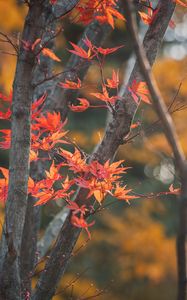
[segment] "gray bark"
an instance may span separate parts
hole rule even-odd
[[[20,266],[20,252],[22,236],[27,204],[27,188],[29,172],[30,129],[30,111],[32,99],[32,88],[31,84],[32,78],[32,74],[35,64],[35,58],[33,53],[24,49],[22,42],[21,44],[17,64],[15,78],[13,86],[12,122],[11,123],[12,132],[11,141],[9,175],[9,184],[8,197],[6,205],[6,215],[4,227],[4,233],[1,246],[1,297],[8,299],[20,299],[21,295],[20,276],[19,268]],[[27,41],[34,42],[38,35],[38,30],[41,35],[41,23],[35,21],[41,19],[41,5],[32,2],[32,5],[27,16],[24,27],[22,38],[22,40]]]
[[[42,37],[49,24],[55,20],[56,16],[53,8],[48,1],[40,1],[32,0],[29,4],[29,10],[25,22],[19,51],[13,88],[12,120],[11,125],[11,145],[10,154],[9,181],[8,198],[6,204],[5,222],[3,228],[3,233],[1,243],[1,249],[0,253],[1,257],[0,268],[0,299],[15,300],[25,299],[25,295],[21,288],[21,271],[23,271],[21,264],[24,260],[21,261],[21,254],[23,254],[22,242],[26,213],[31,210],[31,205],[27,205],[27,191],[29,172],[30,131],[30,123],[31,105],[34,91],[32,84],[33,75],[36,64],[35,54],[30,50],[24,48],[24,42],[28,42],[32,45],[38,37]],[[73,6],[78,2],[76,1],[69,1],[68,7],[65,1],[61,3],[65,14]],[[27,246],[24,250],[29,250]]]

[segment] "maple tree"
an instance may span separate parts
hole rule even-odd
[[[87,220],[101,209],[107,195],[129,202],[137,197],[124,181],[124,173],[128,172],[123,160],[113,162],[113,158],[118,148],[125,140],[133,126],[132,122],[137,108],[141,101],[151,104],[151,99],[165,128],[166,136],[170,142],[182,180],[186,174],[185,170],[186,162],[175,135],[168,125],[170,120],[163,117],[163,105],[159,107],[160,99],[153,84],[154,80],[149,73],[168,25],[173,26],[171,19],[176,3],[187,8],[186,1],[158,1],[157,7],[153,1],[134,1],[136,12],[144,23],[149,27],[143,43],[149,63],[142,58],[140,45],[133,31],[133,23],[131,19],[131,1],[104,0],[68,1],[42,1],[30,0],[23,3],[28,6],[28,11],[19,45],[10,42],[17,54],[17,65],[12,92],[8,96],[0,94],[4,109],[0,114],[0,118],[11,123],[11,129],[2,129],[0,147],[10,151],[9,171],[4,168],[0,168],[2,174],[0,192],[0,200],[6,205],[1,245],[0,282],[0,299],[34,299],[52,299],[59,281],[65,272],[75,244],[82,229],[86,231],[89,240],[91,236],[90,231],[95,222]],[[108,124],[103,138],[94,152],[90,155],[85,154],[69,137],[67,129],[69,108],[74,113],[100,107],[105,108],[111,115],[112,120]],[[38,229],[34,222],[39,223],[39,212],[40,206],[59,199],[63,200],[68,210],[67,216],[59,231],[55,244],[51,247],[49,255],[45,258],[46,264],[33,291],[31,287],[31,275],[36,268],[37,236]],[[103,70],[108,56],[125,47],[121,44],[111,48],[104,48],[102,44],[106,35],[115,28],[116,20],[126,23],[134,38],[137,61],[133,70],[125,91],[121,94],[119,70],[113,70],[110,78],[105,78]],[[53,62],[60,63],[62,59],[53,50],[55,37],[63,30],[58,21],[67,17],[71,22],[88,26],[78,45],[70,41],[68,51],[72,55],[66,70],[58,74],[53,72]],[[90,99],[79,97],[80,90],[84,89],[84,77],[91,64],[96,64],[100,72],[100,87],[89,95],[101,102],[97,105],[91,105]],[[179,283],[178,300],[185,300],[184,267],[180,265],[185,262],[184,249],[179,250]],[[52,101],[49,91],[52,87],[54,78],[56,85],[63,95],[61,102]],[[170,187],[168,194],[181,194],[181,197],[186,198],[186,186],[182,185],[181,189]],[[185,228],[183,230],[179,248],[184,246]],[[181,215],[182,228],[186,223]],[[154,32],[154,40],[149,42]],[[185,206],[184,200],[181,207]],[[48,66],[46,71],[44,65]]]

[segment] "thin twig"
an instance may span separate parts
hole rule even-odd
[[[13,41],[9,38],[10,37],[2,32],[0,32],[0,36],[1,35],[6,38],[6,41],[13,47],[17,54],[17,56],[19,51],[18,50],[18,46],[12,42]]]

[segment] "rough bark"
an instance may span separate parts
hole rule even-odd
[[[24,42],[34,43],[37,38],[42,36],[48,25],[53,22],[56,16],[49,1],[38,1],[34,0],[29,2],[29,10],[25,22],[19,52],[13,88],[13,95],[11,131],[11,145],[10,156],[9,181],[8,198],[6,204],[6,214],[1,246],[0,286],[0,299],[14,300],[21,299],[25,297],[22,293],[21,288],[21,283],[20,264],[21,246],[26,213],[27,209],[27,189],[29,173],[30,128],[30,112],[33,95],[33,89],[32,82],[36,61],[34,53],[30,50],[26,48]],[[62,6],[68,8],[64,11],[67,13],[72,5],[76,5],[77,1],[69,1],[68,6],[65,0]]]
[[[38,259],[37,246],[37,239],[38,231],[40,227],[41,207],[34,207],[35,200],[30,194],[28,197],[27,206],[22,238],[21,247],[21,252],[20,259],[21,261],[20,266],[22,293],[25,294],[31,293],[31,279],[30,275],[34,272],[34,269]],[[48,57],[44,56],[40,56],[40,64],[37,64],[33,73],[32,84],[34,87],[36,79],[42,81],[46,73],[47,73],[49,77],[52,73],[54,65],[54,61]],[[42,161],[31,162],[30,174],[31,178],[37,181],[44,179],[45,175],[46,163]],[[56,20],[52,22],[49,22],[49,26],[45,27],[48,29],[43,32],[42,39],[42,43],[45,44],[46,42],[46,47],[53,51],[54,45],[54,38],[53,38],[56,28]],[[42,84],[33,90],[33,102],[41,97],[45,92],[48,96],[52,91],[52,85],[50,81],[44,83],[46,84]]]
[[[8,197],[6,205],[6,215],[4,227],[5,234],[3,236],[1,251],[1,295],[6,299],[20,299],[21,296],[19,266],[20,262],[20,251],[22,234],[27,204],[27,188],[29,172],[30,129],[30,110],[32,99],[32,88],[31,84],[32,78],[32,73],[35,63],[35,58],[32,52],[25,50],[22,42],[20,46],[20,51],[17,63],[15,78],[13,86],[12,122],[11,123],[12,132],[11,139],[10,161],[9,172],[9,184]],[[41,17],[41,7],[33,2],[26,19],[23,33],[22,40],[33,43],[37,37],[40,26],[36,21]]]

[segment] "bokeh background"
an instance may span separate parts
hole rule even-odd
[[[129,142],[120,148],[117,154],[117,159],[124,159],[127,166],[131,167],[123,180],[140,198],[132,201],[130,205],[125,202],[108,199],[105,207],[96,217],[96,225],[91,229],[92,239],[88,243],[86,233],[82,233],[67,272],[60,284],[58,293],[53,300],[83,299],[100,293],[96,299],[107,300],[174,300],[176,293],[176,265],[175,242],[178,218],[177,213],[177,198],[173,195],[158,195],[158,193],[168,191],[171,184],[175,187],[179,186],[169,146],[163,134],[162,128],[151,105],[142,103],[138,109],[129,138]],[[187,155],[187,134],[186,125],[187,113],[186,108],[187,98],[187,11],[183,8],[178,8],[173,19],[175,23],[175,28],[168,28],[162,48],[159,53],[154,68],[154,73],[163,96],[168,106],[172,105],[171,110],[184,151]],[[107,116],[106,109],[90,109],[83,113],[74,113],[70,112],[67,126],[70,131],[70,135],[83,150],[90,153],[102,137]],[[130,41],[123,22],[117,22],[115,30],[105,42],[105,47],[114,47],[122,44],[126,46],[117,53],[110,56],[106,61],[104,71],[105,77],[110,77],[113,69],[119,69],[121,85],[126,84],[134,60]],[[27,9],[13,0],[0,0],[0,31],[10,35],[14,40],[19,39]],[[58,36],[56,43],[56,52],[62,59],[62,63],[55,65],[56,70],[63,70],[70,54],[67,50],[70,40],[76,44],[85,28],[79,24],[73,24],[65,18],[63,35]],[[10,93],[14,76],[16,58],[8,44],[0,42],[0,92],[6,94]],[[93,65],[87,74],[81,96],[88,98],[91,103],[97,104],[94,98],[90,98],[90,92],[95,92],[100,82],[100,75],[97,66]],[[61,203],[52,203],[43,207],[41,236],[47,224],[61,208]],[[0,165],[8,168],[8,152],[0,149]],[[147,28],[144,24],[138,23],[142,37]],[[0,212],[1,224],[3,221],[4,204],[0,203]],[[1,129],[7,127],[7,123],[0,121]],[[33,278],[33,286],[37,279]]]

